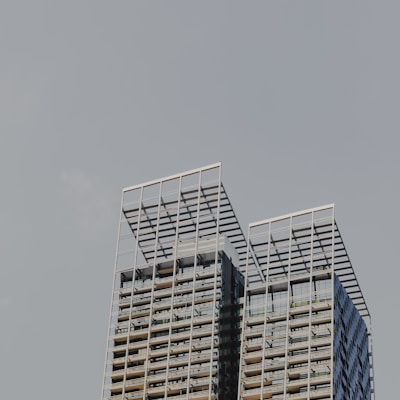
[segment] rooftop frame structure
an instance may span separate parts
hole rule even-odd
[[[335,308],[345,307],[334,299],[339,296],[337,287],[342,287],[348,297],[367,327],[372,399],[374,394],[370,314],[335,220],[333,204],[290,214],[249,224],[246,239],[221,180],[221,163],[217,163],[123,189],[105,367],[102,400],[165,399],[231,399],[217,385],[232,378],[222,378],[220,366],[233,371],[235,357],[227,343],[236,343],[234,326],[241,326],[241,349],[236,356],[238,367],[237,398],[248,400],[268,398],[301,400],[334,398],[335,375],[335,349],[339,346],[333,334],[338,318]],[[310,288],[307,294],[290,293],[304,284]],[[251,299],[264,296],[261,313]],[[283,298],[271,301],[268,296],[273,293]],[[228,350],[230,361],[220,356]],[[226,291],[236,294],[226,299]],[[264,348],[264,339],[272,348]],[[282,331],[277,337],[272,331]],[[239,303],[243,308],[239,317]],[[233,320],[230,328],[226,323]]]
[[[240,264],[244,270],[246,259],[246,240],[243,233],[221,180],[221,162],[207,166],[123,189],[123,214],[137,241],[136,253],[140,250],[144,263],[156,259],[160,261],[169,259],[173,256],[176,243],[193,240],[199,235],[203,238],[208,236],[215,235],[215,231],[227,237],[238,253]],[[155,203],[154,198],[160,199]]]
[[[327,265],[331,265],[343,286],[362,317],[370,324],[370,314],[363,294],[354,271],[334,216],[334,203],[323,206],[317,207],[272,218],[255,222],[249,224],[248,241],[249,256],[247,262],[249,270],[254,271],[253,264],[257,261],[257,270],[264,269],[260,266],[270,262],[270,276],[275,274],[286,273],[289,260],[292,266],[295,262],[300,268],[309,269],[311,260],[304,255],[311,250],[301,242],[291,247],[290,253],[281,252],[277,249],[273,252],[265,253],[265,246],[278,245],[289,237],[279,238],[279,228],[275,231],[278,237],[274,239],[272,231],[270,241],[261,244],[253,241],[257,234],[257,230],[262,230],[265,226],[279,225],[283,228],[288,225],[292,231],[292,239],[300,239],[307,236],[306,232],[309,228],[308,217],[310,217],[314,228],[312,248],[314,253],[319,253],[325,260]],[[247,271],[249,285],[253,284],[252,272]]]

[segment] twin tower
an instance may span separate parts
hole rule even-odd
[[[250,224],[246,236],[239,224],[221,180],[221,163],[123,189],[123,193],[104,377],[102,400],[259,400],[263,399],[290,400],[326,399],[337,400],[368,400],[374,397],[369,313],[335,221],[333,204]]]

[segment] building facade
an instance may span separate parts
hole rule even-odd
[[[102,400],[219,399],[305,399],[364,400],[374,398],[369,314],[334,219],[334,207],[330,205],[251,224],[246,238],[238,222],[221,180],[221,163],[208,166],[127,188],[123,191],[102,396]]]
[[[333,204],[263,221],[249,225],[249,246],[246,276],[240,359],[240,399],[282,399],[305,400],[311,399],[366,400],[373,399],[372,356],[369,313],[335,221]]]

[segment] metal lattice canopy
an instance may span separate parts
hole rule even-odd
[[[370,315],[334,217],[334,204],[323,206],[249,224],[249,241],[248,245],[221,180],[221,162],[207,166],[123,189],[123,203],[122,207],[124,218],[134,236],[138,253],[142,254],[144,263],[155,264],[176,258],[176,248],[181,243],[197,243],[199,239],[216,237],[223,234],[229,240],[239,255],[239,269],[245,275],[247,267],[247,281],[250,286],[264,283],[266,278],[265,270],[268,268],[269,279],[273,279],[274,275],[287,274],[289,263],[292,273],[300,272],[309,269],[312,261],[313,268],[328,269],[333,268],[357,309],[364,318]]]
[[[220,180],[221,170],[221,163],[212,165],[142,184],[123,189],[124,196],[136,192],[136,202],[123,204],[123,213],[146,263],[160,262],[174,258],[176,246],[180,243],[193,242],[200,239],[222,235],[227,237],[238,253],[240,266],[243,272],[246,260],[246,240],[232,207],[225,189]]]
[[[334,216],[334,205],[332,204],[253,223],[249,225],[249,253],[250,257],[248,262],[249,268],[256,263],[265,278],[268,268],[268,279],[272,280],[277,276],[288,275],[290,266],[291,274],[301,273],[312,269],[329,272],[332,268],[363,318],[370,316],[364,297],[353,269]],[[251,271],[248,275],[248,285],[256,285],[259,280]],[[254,267],[248,269],[255,271]]]

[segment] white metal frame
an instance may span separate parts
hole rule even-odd
[[[245,291],[242,314],[242,344],[239,368],[238,398],[243,394],[247,331],[248,295],[255,290],[265,290],[264,319],[261,323],[262,338],[266,338],[270,307],[268,296],[269,286],[278,272],[287,276],[287,291],[285,315],[285,335],[282,397],[286,398],[292,390],[286,380],[290,360],[289,353],[293,347],[289,339],[291,330],[289,321],[293,313],[290,289],[292,275],[298,273],[298,267],[294,262],[294,256],[301,257],[300,245],[295,250],[296,242],[294,221],[305,216],[310,216],[310,259],[304,262],[304,271],[309,270],[308,317],[307,393],[310,394],[312,385],[316,380],[311,376],[312,352],[313,301],[312,290],[313,276],[318,273],[318,261],[324,254],[327,273],[331,274],[331,287],[330,330],[334,333],[334,294],[333,275],[336,274],[369,329],[369,337],[372,395],[374,400],[371,326],[370,315],[334,217],[334,205],[331,204],[256,222],[249,224],[247,240],[243,233],[221,180],[221,162],[137,185],[127,187],[122,190],[121,211],[114,271],[113,290],[110,309],[102,395],[103,400],[110,399],[110,367],[113,360],[113,342],[120,301],[120,289],[116,287],[124,272],[132,273],[132,284],[128,298],[130,311],[134,308],[135,289],[134,285],[136,274],[145,269],[151,270],[152,282],[156,281],[156,270],[160,264],[171,262],[173,272],[169,310],[171,316],[166,326],[168,330],[164,399],[168,397],[168,375],[170,367],[173,324],[172,318],[176,285],[176,272],[179,260],[178,248],[186,243],[193,243],[193,269],[191,321],[195,320],[194,309],[196,290],[199,247],[201,241],[208,238],[214,242],[214,291],[212,305],[217,303],[218,260],[220,248],[220,235],[225,236],[238,253],[238,267],[245,278]],[[282,266],[274,267],[280,254],[272,250],[271,239],[274,232],[272,226],[288,220],[287,257]],[[133,379],[128,377],[130,337],[135,334],[133,325],[135,321],[131,311],[126,323],[121,324],[127,327],[124,366],[121,395],[111,396],[114,400],[127,400],[136,398],[125,392],[126,384]],[[272,390],[271,385],[264,379],[281,375],[265,373],[268,348],[261,342],[261,378],[258,398],[262,400],[264,391]],[[214,336],[217,317],[215,312],[212,317],[210,340],[209,382],[207,392],[207,399],[214,398],[211,382],[213,374],[213,354],[217,345]],[[149,345],[145,351],[142,400],[146,400],[146,391],[151,378],[148,369],[152,352]],[[194,339],[192,330],[189,334],[188,364],[185,390],[188,396],[178,396],[175,400],[189,399],[192,346]],[[150,290],[150,309],[148,317],[147,343],[151,342],[153,310],[153,301],[156,290],[154,284]],[[256,229],[264,229],[265,243],[257,244],[253,241]],[[163,189],[171,183],[177,186],[172,193],[174,200],[163,200],[171,194]],[[330,370],[333,371],[333,333],[331,340]],[[333,398],[333,372],[330,377],[329,397]],[[321,226],[316,215],[327,214]],[[128,243],[128,250],[121,245],[125,239]],[[322,234],[318,230],[322,225],[327,231]],[[210,180],[205,179],[208,173],[215,177]],[[127,199],[136,194],[134,202]]]

